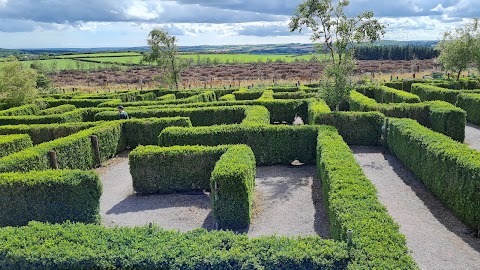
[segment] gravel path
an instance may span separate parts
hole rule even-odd
[[[391,154],[382,154],[382,147],[352,147],[356,160],[362,167],[366,175],[377,187],[379,200],[387,207],[389,213],[400,226],[400,232],[407,237],[407,246],[413,251],[412,256],[422,269],[480,269],[480,239],[474,237],[474,232],[457,219],[446,207],[428,191],[424,185]]]
[[[476,125],[469,123],[467,123],[465,131],[465,144],[469,145],[472,149],[475,149],[480,151],[480,127]]]
[[[244,231],[251,237],[274,234],[283,235],[320,235],[328,238],[328,224],[323,206],[320,183],[316,175],[315,166],[275,166],[271,167],[257,167],[257,174],[254,207],[254,217],[253,222],[249,229]],[[187,231],[197,228],[215,229],[215,221],[211,212],[210,195],[201,193],[160,195],[136,195],[132,188],[132,180],[129,170],[127,152],[117,157],[112,159],[101,168],[97,169],[103,184],[103,191],[100,208],[103,224],[108,227],[119,226],[139,226],[154,223],[167,229],[173,229],[181,231]]]

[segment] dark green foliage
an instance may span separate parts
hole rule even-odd
[[[126,91],[114,93],[110,93],[90,94],[84,94],[76,95],[72,97],[72,101],[75,102],[75,99],[117,99],[122,101],[123,102],[133,102],[138,100],[142,94],[147,94],[152,92],[133,90],[135,91]]]
[[[245,117],[241,124],[248,125],[266,125],[270,124],[270,114],[268,110],[265,107],[261,106],[250,106],[245,109]]]
[[[155,100],[157,99],[157,97],[154,92],[150,92],[148,93],[139,95],[137,98],[138,101]]]
[[[451,138],[460,142],[464,142],[465,137],[466,115],[465,111],[449,103],[442,101],[431,101],[429,102],[425,102],[429,105],[430,111],[430,123],[428,127],[434,131],[439,132],[448,136]]]
[[[0,135],[0,158],[1,158],[29,147],[33,146],[32,142],[29,135],[27,134],[15,134],[13,135]]]
[[[459,218],[471,228],[476,229],[480,226],[480,187],[480,156],[478,151],[470,149],[467,145],[453,140],[443,135],[430,130],[409,119],[390,119],[388,129],[387,143],[390,149],[426,186],[438,198]]]
[[[33,222],[27,226],[18,228],[12,227],[0,229],[0,268],[8,270],[25,269],[183,269],[187,270],[220,269],[263,269],[267,270],[282,269],[346,269],[349,258],[346,244],[313,237],[292,238],[272,236],[249,239],[246,235],[225,231],[208,231],[201,229],[185,233],[164,230],[156,226],[131,228],[107,228],[96,225],[74,224],[51,225]]]
[[[480,90],[475,91],[453,90],[443,88],[436,86],[425,84],[412,84],[412,92],[418,95],[424,101],[432,101],[436,100],[445,101],[455,105],[456,104],[458,95],[465,93],[475,93],[480,94]]]
[[[195,190],[210,190],[210,177],[216,163],[220,157],[229,148],[226,146],[208,147],[200,146],[177,146],[169,147],[147,146],[139,146],[129,154],[129,159],[130,171],[133,181],[133,187],[136,192],[144,194],[159,193],[185,192]]]
[[[77,108],[73,105],[69,104],[65,104],[55,107],[54,107],[40,111],[38,114],[41,115],[49,115],[60,114],[75,110]]]
[[[475,124],[480,125],[480,94],[465,94],[461,93],[463,94],[458,95],[458,99],[456,105],[466,111],[467,115],[467,121]]]
[[[264,91],[265,90],[242,90],[234,92],[233,91],[233,96],[234,94],[236,100],[253,100],[257,99],[261,97]]]
[[[298,160],[307,164],[315,164],[317,127],[313,126],[259,125],[219,125],[220,126],[186,128],[176,127],[170,127],[163,130],[159,137],[159,145],[163,146],[182,145],[203,145],[208,146],[238,144],[245,144],[251,147],[254,153],[258,165],[289,164],[293,161]]]
[[[260,98],[258,99],[261,100],[272,100],[275,98],[273,97],[274,93],[273,90],[264,90]]]
[[[163,95],[157,98],[157,100],[175,100],[176,98],[175,94],[165,94],[167,95]]]
[[[256,165],[254,154],[248,145],[237,145],[231,147],[221,156],[211,174],[211,179],[210,183],[213,214],[220,228],[237,229],[245,228],[250,225],[252,210],[253,196],[255,183]]]
[[[85,129],[90,128],[97,125],[102,124],[102,122],[79,122],[77,123],[51,124],[13,125],[0,126],[0,135],[15,134],[29,134],[34,144],[38,144],[56,139],[70,135]]]
[[[206,126],[222,124],[229,124],[240,123],[245,116],[245,107],[237,106],[233,107],[219,107],[197,108],[177,108],[155,109],[134,109],[128,110],[129,115],[131,118],[174,117],[180,116],[183,117],[189,117],[194,127],[195,126]],[[113,120],[118,119],[118,112],[112,111],[105,111],[95,115],[95,121],[104,120]]]
[[[276,99],[305,99],[309,98],[314,97],[318,94],[316,93],[307,93],[304,91],[299,91],[295,92],[282,92],[274,93],[273,96]]]
[[[29,115],[33,115],[37,114],[40,110],[40,107],[34,104],[26,104],[28,105],[18,106],[20,107],[15,107],[8,109],[0,111],[0,116],[16,116]]]
[[[272,87],[268,88],[276,93],[283,92],[296,92],[300,91],[300,87],[296,86],[274,86]]]
[[[216,97],[215,92],[211,91],[206,91],[193,96],[191,96],[184,98],[176,97],[180,99],[173,98],[169,98],[158,100],[151,100],[131,102],[122,102],[118,100],[116,101],[114,100],[107,102],[102,103],[97,106],[100,107],[113,107],[115,108],[121,105],[125,107],[125,108],[129,107],[150,106],[158,106],[170,104],[176,105],[175,104],[193,103],[202,102],[211,102],[216,101]]]
[[[410,93],[385,86],[367,85],[369,86],[361,86],[356,88],[357,91],[367,96],[367,97],[375,99],[378,103],[420,103],[420,98],[416,95]]]
[[[102,190],[102,186],[97,174],[91,171],[77,171],[47,170],[45,171],[34,171],[26,173],[6,173],[0,174],[0,226],[22,226],[33,220],[53,223],[57,223],[69,220],[75,222],[85,222],[90,223],[99,221],[99,202]],[[27,241],[34,241],[30,239]]]
[[[235,101],[236,99],[235,100],[235,95],[231,94],[226,94],[228,95],[225,95],[219,98],[218,100],[221,101]]]
[[[408,61],[414,59],[424,60],[425,59],[431,59],[435,58],[439,56],[440,52],[432,46],[420,45],[375,45],[371,46],[362,44],[362,45],[355,46],[355,58],[358,60],[406,60]]]
[[[330,235],[337,240],[346,240],[346,230],[353,230],[353,248],[351,252],[353,261],[349,263],[349,269],[418,269],[406,246],[406,239],[399,231],[398,226],[389,215],[386,209],[378,200],[375,187],[364,174],[361,168],[356,162],[350,149],[333,127],[321,126],[319,130],[318,141],[317,168],[321,180],[324,197],[326,201],[327,214],[330,226]]]
[[[0,116],[0,125],[4,125],[27,124],[44,124],[59,123],[78,122],[82,122],[84,119],[83,115],[84,111],[79,109],[67,112],[62,114],[48,115],[37,116],[37,115],[12,116]]]
[[[309,124],[312,125],[320,124],[329,125],[336,127],[338,131],[346,142],[350,145],[377,145],[381,143],[381,139],[382,133],[381,129],[385,121],[385,117],[382,113],[376,112],[332,112],[326,103],[322,100],[316,100],[309,103]]]
[[[139,145],[157,145],[158,141],[158,137],[163,129],[170,126],[174,126],[191,127],[192,125],[189,118],[185,117],[172,117],[170,118],[154,118],[134,119],[130,119],[124,122],[123,127],[123,135],[127,145],[131,147],[135,147]]]
[[[100,104],[107,102],[114,102],[121,103],[121,100],[117,99],[64,99],[39,99],[36,101],[47,105],[48,108],[55,107],[66,104],[70,104],[75,106],[78,108],[85,108],[96,107]]]

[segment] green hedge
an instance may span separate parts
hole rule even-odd
[[[233,91],[233,96],[234,94],[236,100],[252,100],[259,99],[262,95],[264,91],[265,90],[248,90],[244,89],[246,90],[242,90],[234,92]]]
[[[59,138],[68,136],[78,132],[82,130],[90,128],[97,125],[102,124],[102,122],[79,122],[75,123],[53,124],[40,124],[24,125],[26,124],[18,125],[8,125],[0,126],[0,135],[17,134],[28,134],[31,138],[34,145],[54,140]]]
[[[84,119],[83,115],[85,111],[77,109],[77,110],[72,111],[61,114],[51,115],[41,115],[43,116],[35,115],[13,116],[0,116],[0,125],[5,125],[28,124],[46,124],[57,123],[78,122],[82,122]]]
[[[51,168],[50,161],[48,154],[49,150],[55,150],[57,156],[59,169],[91,169],[95,164],[95,157],[93,151],[91,140],[91,135],[97,135],[99,140],[101,162],[106,160],[125,148],[125,143],[121,135],[122,131],[121,121],[113,121],[85,130],[79,132],[72,135],[34,146],[23,150],[0,159],[0,172],[24,172],[34,170],[46,170]]]
[[[150,93],[141,94],[137,96],[137,100],[140,101],[152,100],[156,100],[157,98],[157,96],[152,92],[148,92]]]
[[[245,110],[245,117],[241,124],[248,125],[266,125],[270,124],[270,114],[266,107],[260,106],[248,106]]]
[[[317,128],[314,126],[258,125],[218,125],[220,126],[186,128],[176,127],[170,127],[163,130],[159,137],[159,146],[187,145],[203,145],[208,146],[238,144],[245,144],[251,147],[254,153],[258,165],[289,164],[293,161],[298,160],[307,164],[314,164],[316,155],[316,144]]]
[[[251,148],[245,145],[236,145],[229,148],[220,158],[216,164],[211,175],[210,185],[213,214],[220,228],[237,229],[245,228],[251,224],[253,196],[255,184],[256,166],[255,158]]]
[[[158,141],[158,137],[162,130],[167,127],[174,126],[191,127],[192,125],[190,119],[187,117],[172,117],[170,118],[154,118],[134,119],[130,119],[124,122],[123,127],[123,134],[125,142],[127,145],[133,148],[139,145],[156,145]]]
[[[101,183],[97,174],[92,171],[76,171],[49,170],[45,171],[34,171],[26,173],[6,173],[0,174],[0,226],[22,226],[33,220],[53,223],[57,223],[66,221],[95,223],[100,220],[99,211],[100,198],[102,191]],[[30,239],[27,241],[34,241]]]
[[[170,147],[148,146],[139,146],[129,154],[129,159],[130,171],[133,181],[133,187],[136,192],[144,194],[162,193],[185,192],[195,190],[209,190],[211,174],[215,166],[221,155],[225,153],[228,148],[227,146],[208,147],[200,146],[176,146]]]
[[[381,143],[382,130],[381,129],[384,124],[385,117],[382,113],[376,112],[332,112],[327,104],[322,100],[316,100],[309,103],[309,125],[315,125],[319,124],[330,125],[336,127],[338,131],[346,142],[350,145],[377,145]]]
[[[350,109],[356,111],[378,111],[384,114],[388,117],[401,118],[410,118],[416,120],[421,124],[434,130],[435,131],[443,133],[459,141],[463,141],[464,137],[465,124],[465,112],[454,106],[445,102],[433,102],[411,103],[385,104],[379,104],[374,100],[363,95],[353,90],[350,97]]]
[[[474,123],[475,124],[480,125],[480,94],[467,94],[463,93],[459,95],[458,96],[458,97],[456,105],[467,112],[467,117],[466,115],[468,122]]]
[[[51,225],[32,222],[27,226],[18,228],[12,227],[0,229],[0,268],[8,270],[19,269],[184,269],[188,270],[219,269],[263,269],[267,270],[282,269],[345,269],[349,260],[349,255],[345,244],[313,237],[292,238],[272,236],[249,239],[246,235],[225,231],[208,231],[201,229],[185,233],[164,230],[156,226],[151,227],[121,228],[106,228],[98,225],[74,224]]]
[[[40,107],[34,104],[28,104],[21,106],[12,108],[0,111],[0,116],[15,116],[30,115],[34,115],[39,113],[40,109]]]
[[[226,94],[228,95],[225,95],[219,98],[218,100],[221,101],[235,101],[236,99],[235,100],[235,95],[231,94]]]
[[[176,99],[151,100],[142,101],[128,102],[123,102],[119,100],[106,102],[99,104],[98,107],[117,107],[121,105],[127,108],[146,106],[158,106],[170,104],[181,104],[188,103],[207,102],[211,102],[216,101],[216,97],[215,92],[211,91],[207,91],[196,95],[184,98]]]
[[[448,102],[455,105],[456,104],[458,95],[465,93],[475,93],[480,94],[480,90],[474,91],[468,91],[452,90],[426,84],[412,84],[412,92],[418,95],[424,101],[430,101],[439,100]]]
[[[33,146],[32,141],[29,135],[27,134],[16,134],[12,135],[0,135],[0,158],[7,156],[13,153],[18,152],[26,148],[31,147]]]
[[[467,145],[453,140],[443,135],[430,130],[409,119],[390,119],[388,129],[387,144],[391,151],[426,185],[428,189],[459,217],[464,223],[474,229],[478,229],[480,225],[480,156],[478,151],[470,149]]]
[[[295,86],[272,86],[274,87],[270,87],[269,89],[274,91],[275,93],[280,92],[297,92],[301,90],[301,87]]]
[[[117,102],[121,103],[121,99],[39,99],[35,102],[42,104],[46,104],[47,108],[55,107],[66,104],[70,104],[75,106],[78,108],[85,108],[96,107],[100,104],[107,102]]]
[[[167,95],[163,95],[157,98],[157,100],[164,100],[162,101],[169,100],[175,100],[176,98],[175,94],[165,94]]]
[[[132,109],[127,111],[131,118],[141,118],[164,117],[189,117],[194,126],[206,126],[222,124],[230,124],[239,123],[245,118],[245,106],[242,107],[238,106],[234,106],[230,107],[219,107],[197,108],[182,108],[148,109]],[[112,111],[104,111],[95,115],[95,121],[106,120],[108,121],[118,119],[118,112]]]
[[[323,193],[326,203],[327,214],[330,226],[330,235],[337,240],[346,240],[346,230],[353,230],[353,247],[351,251],[352,260],[349,264],[349,269],[417,269],[417,266],[409,254],[405,237],[399,233],[399,227],[392,219],[383,205],[378,201],[376,189],[369,179],[365,176],[361,168],[356,162],[350,149],[333,127],[321,126],[319,130],[318,141],[317,168],[322,184]]]
[[[273,90],[265,90],[262,94],[260,98],[258,99],[261,100],[273,100],[274,98],[274,94]]]
[[[419,103],[421,100],[417,95],[385,86],[367,85],[369,86],[361,86],[356,88],[357,91],[362,93],[367,96],[374,99],[380,103]]]
[[[118,99],[122,101],[123,102],[132,102],[137,101],[142,94],[146,94],[151,93],[155,94],[152,92],[133,90],[126,90],[128,91],[123,91],[114,93],[110,93],[90,94],[84,94],[76,95],[72,97],[73,100],[78,99]]]
[[[66,104],[55,107],[54,107],[40,111],[38,114],[41,115],[49,115],[60,114],[72,111],[76,109],[77,108],[73,105],[69,104]]]
[[[298,91],[296,92],[278,92],[273,94],[274,99],[305,99],[309,98],[314,97],[318,94],[316,93],[307,93],[304,91]]]

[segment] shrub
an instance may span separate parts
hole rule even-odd
[[[48,170],[38,172],[34,171],[26,173],[6,173],[0,174],[0,226],[22,226],[33,220],[54,223],[63,222],[67,220],[75,222],[99,222],[99,202],[102,190],[101,183],[97,174],[91,171],[76,171]]]
[[[281,92],[296,92],[300,91],[300,87],[294,86],[274,86],[272,87],[268,88],[276,93]]]
[[[40,124],[24,125],[26,124],[18,125],[8,125],[0,126],[0,135],[15,134],[28,134],[31,138],[34,145],[50,141],[76,133],[82,130],[87,129],[100,124],[103,124],[103,122],[79,122],[75,123],[53,124]]]
[[[40,110],[39,106],[38,106],[34,104],[26,104],[28,105],[18,106],[20,107],[15,107],[8,109],[0,111],[0,116],[16,116],[29,115],[33,115],[37,114]]]
[[[46,104],[48,108],[55,107],[66,104],[70,104],[75,106],[78,108],[83,108],[96,107],[100,104],[107,102],[115,102],[119,103],[123,102],[119,99],[37,99],[37,102],[41,103]]]
[[[158,99],[157,98],[157,97],[154,92],[150,92],[148,93],[142,94],[137,97],[138,102],[139,101],[154,100]]]
[[[105,228],[104,226],[66,223],[61,225],[52,225],[32,222],[27,226],[18,228],[10,227],[0,229],[0,268],[8,270],[12,269],[188,269],[263,269],[267,270],[280,269],[345,269],[349,260],[349,255],[345,244],[313,237],[287,238],[288,237],[271,236],[250,239],[245,235],[227,231],[208,231],[200,229],[185,233],[164,230],[156,226],[151,227],[121,228]]]
[[[83,115],[84,111],[80,110],[76,110],[68,112],[62,114],[50,115],[45,115],[39,116],[35,115],[13,116],[0,116],[0,125],[4,125],[27,124],[44,124],[57,123],[78,122],[82,122],[84,118],[83,119]]]
[[[240,123],[245,116],[245,107],[236,106],[234,107],[219,107],[197,108],[177,108],[155,109],[132,109],[128,111],[130,117],[135,118],[170,117],[189,117],[194,127],[195,126],[206,126],[222,124],[229,124]],[[95,121],[104,120],[113,120],[118,119],[118,112],[112,111],[104,111],[95,115]]]
[[[11,154],[32,146],[33,145],[29,135],[25,134],[17,134],[13,135],[0,135],[0,158]]]
[[[76,109],[75,105],[65,104],[55,107],[54,107],[40,111],[38,114],[41,115],[49,115],[60,114],[72,111]]]
[[[430,111],[430,123],[428,127],[437,132],[439,132],[448,136],[451,138],[460,142],[464,142],[465,137],[466,115],[465,111],[449,103],[442,101],[431,101],[429,102],[425,102],[429,105]]]
[[[480,195],[478,191],[480,187],[480,157],[478,151],[471,149],[466,145],[423,127],[413,120],[407,119],[390,119],[388,129],[387,144],[390,149],[426,186],[438,198],[458,217],[466,224],[472,228],[477,229],[480,224]]]
[[[378,145],[381,141],[382,131],[381,129],[384,124],[385,116],[378,112],[332,112],[326,103],[322,100],[314,100],[309,105],[309,124],[312,125],[321,124],[335,126],[345,141],[350,145]]]
[[[235,95],[231,94],[226,94],[228,95],[225,95],[219,98],[218,100],[221,101],[234,101],[235,99]]]
[[[167,95],[163,95],[157,98],[157,100],[175,100],[176,98],[177,97],[173,94],[165,94]]]
[[[462,109],[466,111],[467,114],[466,117],[468,121],[469,122],[480,125],[480,94],[468,94],[462,93],[458,95],[458,97],[456,105]]]
[[[211,91],[207,91],[193,96],[178,99],[174,98],[173,99],[169,98],[160,100],[153,100],[130,102],[123,102],[119,100],[114,100],[107,102],[102,103],[97,106],[99,107],[115,107],[122,105],[125,107],[153,106],[155,106],[170,104],[182,104],[186,103],[207,102],[212,102],[216,100],[215,92]]]
[[[307,164],[314,164],[316,153],[315,154],[316,144],[317,128],[314,126],[258,125],[220,125],[218,126],[185,128],[177,127],[170,127],[163,130],[159,137],[159,146],[187,145],[203,145],[208,146],[238,144],[245,144],[251,147],[254,153],[258,165],[289,164],[293,161],[298,160]]]
[[[462,93],[479,93],[480,95],[480,91],[469,91],[451,90],[431,85],[425,84],[412,84],[412,92],[418,95],[424,101],[430,101],[439,100],[448,102],[455,105],[456,104],[458,95]]]
[[[274,99],[273,94],[274,94],[273,90],[265,90],[262,94],[260,98],[258,99],[261,100],[272,100]]]
[[[233,91],[233,96],[234,94],[236,100],[252,100],[259,99],[262,95],[264,91],[265,90],[248,90],[244,89],[246,90],[242,90],[234,92]]]
[[[270,114],[268,110],[265,107],[261,106],[250,106],[245,109],[245,117],[241,124],[248,125],[260,125],[264,124],[266,125],[270,124]]]
[[[170,118],[154,118],[134,119],[130,119],[124,122],[123,127],[123,135],[127,145],[131,147],[135,147],[139,145],[156,145],[158,141],[158,137],[162,130],[167,127],[172,126],[192,127],[191,120],[187,117],[172,117]]]
[[[357,91],[362,93],[369,97],[374,99],[380,103],[420,103],[420,98],[416,95],[410,93],[385,86],[368,85],[368,86],[357,87]]]
[[[323,193],[326,201],[327,214],[330,226],[330,235],[337,240],[346,240],[346,230],[353,230],[353,238],[352,261],[349,265],[348,269],[418,269],[408,252],[404,235],[400,234],[398,226],[389,215],[384,206],[378,201],[376,189],[368,178],[364,174],[361,168],[356,162],[350,149],[333,127],[321,126],[319,130],[318,140],[317,167],[322,184]]]
[[[133,187],[136,192],[144,194],[159,193],[185,192],[195,190],[210,190],[210,177],[216,163],[222,154],[227,150],[227,146],[208,147],[200,146],[177,146],[169,147],[147,146],[139,146],[129,154],[129,159],[130,171],[133,181]]]
[[[318,94],[316,93],[307,93],[304,91],[299,91],[295,92],[282,92],[274,93],[273,95],[274,99],[305,99],[309,98],[314,97]]]
[[[247,145],[237,145],[229,148],[220,158],[216,164],[211,175],[210,185],[213,213],[216,220],[221,228],[237,229],[244,228],[250,225],[252,213],[253,192],[254,192],[256,169],[256,164],[253,152]]]

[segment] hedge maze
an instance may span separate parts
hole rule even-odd
[[[345,111],[335,112],[317,95],[318,89],[310,86],[254,89],[157,90],[94,94],[71,93],[46,96],[31,104],[0,111],[0,227],[0,269],[60,269],[64,268],[87,269],[317,269],[417,269],[413,260],[398,226],[378,199],[376,189],[356,162],[349,145],[384,145],[409,169],[463,222],[474,230],[480,227],[480,155],[464,144],[466,122],[480,123],[480,90],[459,90],[480,85],[465,81],[463,86],[444,81],[418,82],[395,82],[384,85],[364,85],[356,88]],[[106,228],[101,225],[99,208],[102,186],[98,176],[92,169],[98,167],[127,148],[132,149],[128,158],[135,192],[141,194],[161,194],[204,190],[210,192],[212,213],[221,230],[210,232],[200,229],[185,233],[167,231],[154,225],[137,228]],[[254,197],[256,166],[290,164],[294,161],[317,166],[325,202],[331,239],[322,239],[318,236],[292,238],[273,236],[249,239],[246,235],[228,231],[248,227],[252,220],[252,202]],[[132,119],[118,120],[117,105],[123,105]],[[291,125],[295,117],[301,117],[305,125]]]

